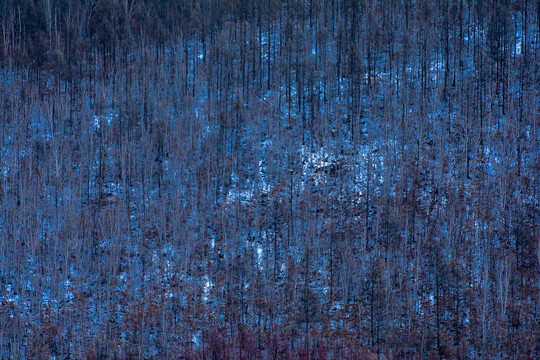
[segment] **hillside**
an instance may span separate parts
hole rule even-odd
[[[540,5],[533,1],[407,1],[291,0],[283,1],[201,0],[5,0],[0,2],[0,339],[0,359],[405,359],[540,358],[540,44]]]

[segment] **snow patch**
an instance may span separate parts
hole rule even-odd
[[[257,244],[257,263],[259,270],[263,271],[263,249],[261,244]]]
[[[208,275],[205,275],[204,277],[203,292],[202,300],[207,303],[210,292],[210,291],[213,286],[213,284]]]

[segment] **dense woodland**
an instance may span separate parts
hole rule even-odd
[[[540,359],[540,38],[540,2],[533,0],[263,0],[0,0],[0,359],[426,359]]]

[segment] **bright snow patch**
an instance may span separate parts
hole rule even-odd
[[[203,294],[202,298],[204,302],[208,301],[208,297],[211,289],[213,285],[209,277],[207,275],[204,277]]]
[[[257,264],[259,268],[259,270],[263,270],[262,260],[263,256],[263,249],[261,244],[257,244]]]

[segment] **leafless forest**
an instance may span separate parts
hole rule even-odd
[[[274,359],[540,359],[540,1],[525,0],[0,0],[0,359]]]

